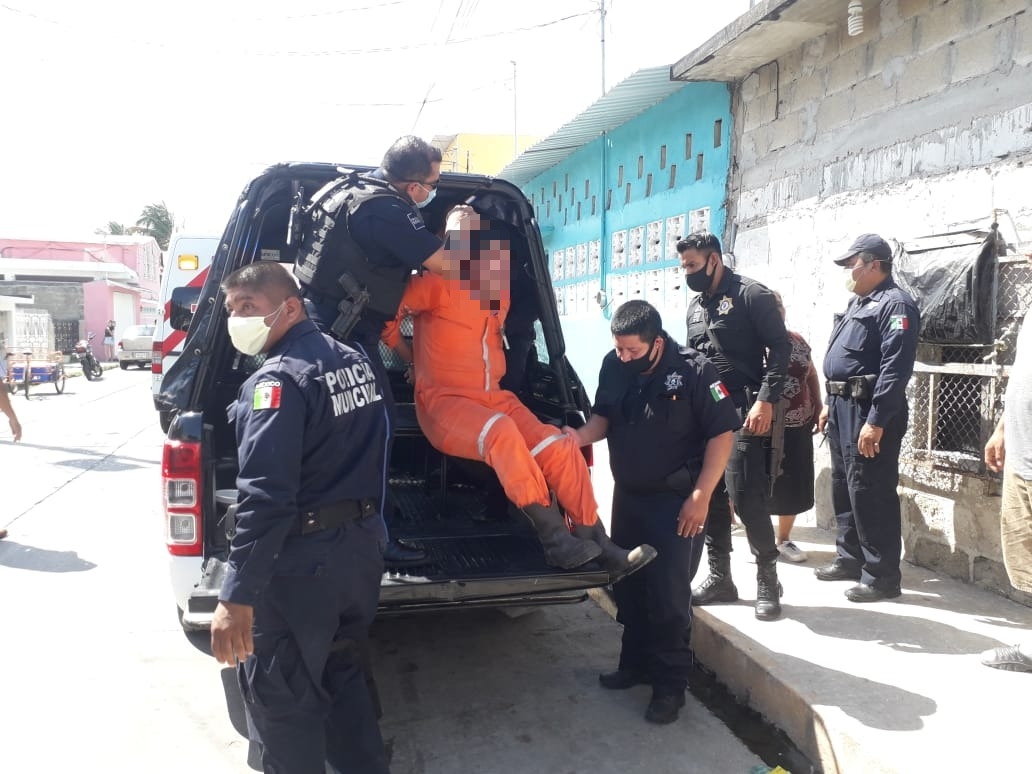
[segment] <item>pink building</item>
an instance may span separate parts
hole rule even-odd
[[[129,325],[160,322],[160,280],[161,250],[153,237],[135,236],[98,236],[91,240],[63,241],[8,239],[0,238],[0,295],[31,297],[35,308],[49,311],[54,323],[56,348],[67,351],[72,343],[90,331],[96,334],[95,351],[101,352],[103,333],[108,320],[116,320],[116,340]]]

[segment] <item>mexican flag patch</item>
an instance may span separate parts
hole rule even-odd
[[[909,322],[906,315],[892,315],[890,319],[890,330],[896,331],[897,330],[907,330],[909,327]]]
[[[721,381],[717,381],[710,385],[709,389],[712,397],[716,403],[730,395],[727,389]]]
[[[281,400],[281,381],[269,380],[260,382],[255,386],[252,406],[253,410],[274,409],[279,409]]]

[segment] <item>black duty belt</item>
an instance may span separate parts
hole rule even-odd
[[[869,400],[873,393],[873,388],[877,379],[877,375],[862,375],[848,378],[844,381],[825,381],[825,390],[827,395],[842,397],[855,400]]]
[[[306,535],[325,530],[338,528],[348,523],[370,517],[379,513],[378,501],[369,499],[362,500],[344,500],[300,513],[297,534]]]

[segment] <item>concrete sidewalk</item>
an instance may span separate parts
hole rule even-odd
[[[842,595],[851,582],[820,582],[813,576],[813,569],[834,559],[834,534],[819,528],[796,526],[792,539],[809,555],[806,564],[779,563],[779,576],[785,588],[782,618],[774,622],[757,621],[753,613],[756,568],[742,531],[734,535],[733,574],[741,598],[737,604],[697,607],[693,641],[699,661],[738,696],[780,728],[825,774],[969,772],[1032,772],[1032,752],[1022,696],[1032,691],[1032,674],[1008,673],[982,666],[977,655],[988,648],[1032,638],[1032,609],[990,593],[903,562],[903,594],[899,599],[869,604],[852,604]],[[702,580],[705,563],[696,580]]]

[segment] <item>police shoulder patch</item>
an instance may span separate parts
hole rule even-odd
[[[278,409],[280,407],[281,399],[282,385],[280,381],[276,380],[263,380],[255,385],[252,407],[253,410]]]
[[[715,402],[718,402],[729,396],[729,392],[726,387],[720,380],[711,384],[709,388],[711,396]]]
[[[909,326],[909,322],[908,317],[904,314],[899,315],[892,315],[890,318],[890,323],[889,328],[894,331],[899,330],[901,331],[908,330]]]
[[[678,372],[668,373],[665,379],[665,390],[668,392],[673,392],[683,387],[683,376]]]
[[[410,211],[407,215],[408,219],[414,230],[422,230],[426,228],[425,224],[421,217],[416,213]]]

